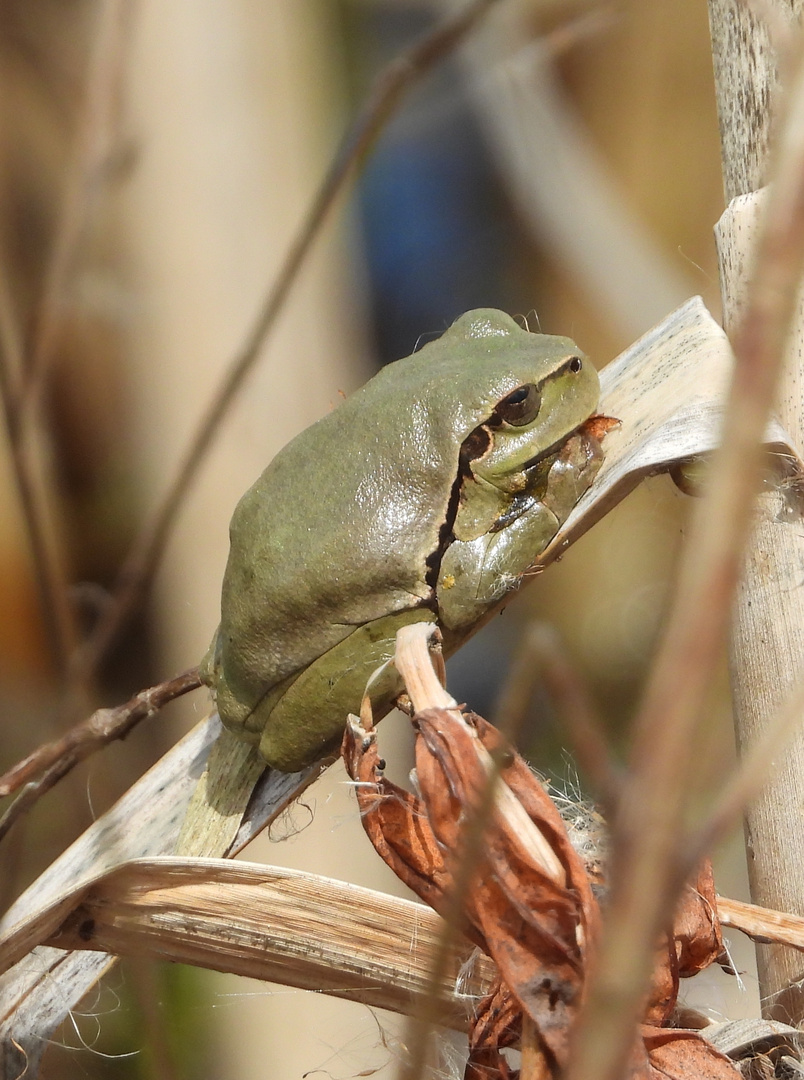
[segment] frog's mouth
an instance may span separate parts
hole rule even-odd
[[[483,469],[481,463],[493,445],[493,428],[486,423],[476,429],[463,442],[460,453],[459,486],[468,479],[475,479],[514,495],[526,491],[532,494],[539,485],[541,476],[545,476],[569,440],[578,435],[585,435],[584,429],[595,419],[591,417],[563,434],[549,446],[543,449],[507,474],[489,475]],[[516,487],[509,486],[512,476],[517,478]]]
[[[501,530],[535,504],[547,499],[552,468],[565,456],[570,456],[574,451],[578,459],[585,459],[585,466],[594,470],[589,479],[589,483],[604,457],[600,442],[608,430],[619,424],[619,420],[594,414],[549,447],[541,451],[517,470],[523,481],[520,491],[511,492],[509,506],[491,527],[492,533]],[[453,530],[459,507],[462,489],[466,481],[476,479],[474,465],[489,450],[493,436],[486,425],[481,425],[466,438],[461,446],[459,470],[452,489],[445,519],[440,529],[438,547],[427,559],[426,581],[435,588],[443,555],[453,539]],[[493,484],[494,480],[481,477],[484,482]]]
[[[522,491],[514,494],[508,507],[491,527],[490,532],[498,532],[540,502],[555,513],[559,523],[565,519],[567,511],[591,484],[602,463],[604,456],[601,440],[612,427],[618,425],[620,421],[594,414],[549,452],[525,467],[526,485]],[[565,484],[568,476],[572,476],[576,491],[575,499],[567,504]],[[561,494],[557,502],[556,484]]]
[[[549,472],[549,467],[557,460],[568,441],[577,435],[582,434],[582,430],[586,421],[568,432],[550,446],[536,455],[521,466],[520,471],[527,477],[529,488],[531,483],[531,478],[539,474],[547,466]]]
[[[608,431],[620,425],[621,421],[615,418],[595,413],[520,466],[517,472],[524,475],[527,480],[526,488],[533,492],[533,485],[538,483],[540,474],[547,472],[560,457],[571,440],[579,436],[595,455],[603,453],[601,443]],[[491,445],[491,435],[485,431],[487,441],[482,453],[466,459],[467,472],[474,472],[474,464],[481,459]],[[485,482],[494,484],[494,478],[480,474]],[[465,441],[464,445],[476,436],[481,429],[477,429]],[[474,447],[478,447],[481,443],[479,439],[474,442]]]
[[[603,451],[601,443],[607,432],[620,425],[621,420],[601,414],[594,414],[541,454],[537,455],[523,466],[522,471],[530,479],[531,473],[537,474],[542,471],[546,462],[551,466],[562,456],[571,440],[577,437],[581,439],[589,454],[593,457],[602,459]]]

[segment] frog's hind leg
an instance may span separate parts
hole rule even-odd
[[[435,621],[435,615],[427,609],[414,609],[387,616],[360,627],[301,672],[266,717],[259,745],[260,752],[270,765],[284,772],[295,772],[336,749],[342,737],[348,713],[358,714],[363,696],[368,690],[376,717],[380,717],[389,711],[403,686],[396,669],[389,663],[394,657],[396,633],[401,626],[426,620]],[[368,684],[379,668],[383,671]]]

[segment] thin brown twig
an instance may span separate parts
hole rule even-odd
[[[181,674],[136,694],[127,702],[113,708],[100,708],[84,721],[74,726],[59,739],[43,745],[0,777],[0,799],[22,789],[21,793],[0,819],[0,841],[14,823],[75,766],[113,741],[125,738],[139,722],[154,715],[167,703],[199,687],[201,683],[198,668],[191,668]]]
[[[58,223],[41,298],[36,315],[31,346],[20,389],[19,407],[23,424],[37,406],[55,355],[70,278],[74,273],[78,254],[89,222],[91,209],[109,162],[119,109],[125,50],[133,14],[134,0],[103,0],[98,13],[88,72],[79,114],[79,126],[66,179]]]
[[[401,1080],[421,1080],[426,1066],[433,1024],[430,1018],[436,1014],[442,986],[461,931],[464,905],[472,883],[472,878],[482,854],[487,828],[492,820],[501,773],[508,759],[508,748],[515,742],[525,709],[511,709],[506,716],[506,728],[499,729],[503,737],[498,747],[492,752],[489,770],[480,798],[476,804],[467,808],[463,825],[460,857],[443,910],[444,928],[438,940],[428,976],[427,987],[411,1016],[406,1042],[408,1055],[401,1072]],[[412,697],[417,712],[429,705],[438,708],[457,708],[456,702],[442,689],[426,651],[419,647],[411,652],[407,665],[400,664],[400,649],[408,646],[411,635],[418,634],[418,626],[409,626],[397,636],[397,665],[409,689],[421,680],[425,697]],[[420,632],[426,636],[433,626],[422,623]]]
[[[755,256],[753,279],[741,325],[733,341],[736,362],[724,423],[723,447],[714,461],[708,492],[697,508],[681,563],[676,598],[638,720],[631,775],[622,793],[614,829],[611,870],[612,888],[598,962],[575,1043],[567,1080],[613,1080],[625,1071],[652,963],[655,939],[671,913],[680,885],[690,768],[707,688],[722,646],[751,520],[759,467],[761,439],[778,378],[804,266],[804,55],[801,51],[794,81],[785,102],[785,117]]]
[[[7,275],[0,270],[0,399],[9,442],[11,465],[16,485],[30,552],[39,599],[42,621],[55,668],[62,674],[66,673],[69,657],[78,640],[75,619],[69,604],[66,578],[51,535],[41,466],[34,449],[34,432],[29,425],[21,424],[22,415],[18,407],[23,363],[21,343],[16,328]]]
[[[203,416],[164,497],[132,545],[117,577],[112,600],[84,646],[78,651],[73,667],[74,677],[79,683],[91,676],[148,587],[159,562],[183,500],[234,399],[258,359],[288,295],[331,208],[370,151],[390,116],[406,93],[441,60],[454,50],[499,0],[473,0],[459,12],[448,17],[385,68],[378,79],[364,107],[344,139],[310,207],[298,233],[246,339]]]
[[[52,499],[38,446],[34,412],[52,360],[62,316],[63,300],[87,221],[88,212],[108,150],[111,119],[119,94],[122,47],[132,0],[106,0],[101,11],[79,123],[79,131],[37,317],[30,356],[26,355],[16,330],[11,300],[5,276],[0,284],[0,395],[10,446],[12,464],[37,583],[44,626],[56,669],[66,675],[69,659],[79,642],[78,624],[68,596],[68,581],[54,541],[47,512]]]

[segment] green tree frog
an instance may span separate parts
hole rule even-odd
[[[222,722],[255,745],[270,765],[287,773],[300,769],[330,751],[342,735],[348,712],[357,712],[369,679],[393,654],[397,628],[429,618],[441,627],[447,655],[467,638],[483,615],[522,579],[594,477],[602,457],[598,442],[582,428],[596,410],[600,387],[595,369],[569,338],[529,333],[501,311],[483,308],[463,315],[436,341],[386,367],[336,409],[292,440],[275,458],[237,505],[230,527],[231,548],[223,582],[221,623],[202,665],[202,676],[214,692]],[[369,688],[374,707],[387,707],[402,688],[391,664]]]

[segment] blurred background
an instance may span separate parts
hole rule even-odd
[[[724,207],[705,0],[503,0],[471,42],[413,91],[385,130],[361,177],[326,224],[268,344],[184,503],[153,588],[87,691],[64,706],[65,655],[102,614],[120,562],[146,516],[159,500],[223,372],[242,344],[347,125],[383,66],[455,5],[415,0],[8,0],[0,6],[0,341],[8,428],[0,455],[0,769],[8,766],[99,703],[110,704],[199,661],[216,626],[229,518],[237,500],[279,448],[385,363],[409,353],[472,306],[498,306],[548,333],[570,334],[600,367],[691,294],[700,293],[717,316],[719,300],[712,227]],[[207,973],[127,961],[60,1034],[44,1060],[46,1077],[261,1077],[394,1075],[400,1022],[356,1005]],[[662,620],[688,500],[662,476],[645,484],[532,586],[449,665],[450,691],[490,718],[524,623],[535,617],[555,624],[618,743],[627,727]],[[208,709],[207,696],[196,692],[75,772],[16,827],[0,849],[4,906]],[[244,855],[393,891],[401,888],[369,850],[338,766],[290,814]],[[524,747],[543,773],[576,780],[543,700],[535,704]],[[735,998],[726,980],[691,996],[717,1012],[751,1014],[757,1001],[750,973]],[[45,581],[33,557],[19,483],[29,471],[43,526]],[[401,776],[409,766],[408,732],[389,718],[384,749]],[[730,740],[726,679],[713,695],[713,726],[728,761]],[[738,858],[723,860],[719,889],[736,896],[741,874]],[[27,387],[22,409],[13,389]]]

